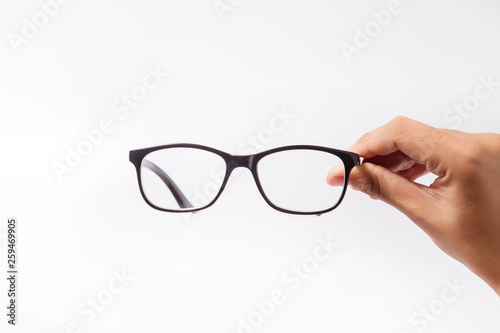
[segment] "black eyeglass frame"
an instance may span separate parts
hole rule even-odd
[[[154,209],[166,212],[179,213],[191,213],[203,210],[212,206],[219,198],[226,186],[230,176],[234,170],[239,167],[243,167],[249,169],[253,176],[255,182],[260,193],[269,206],[280,212],[298,215],[321,215],[332,211],[338,207],[344,199],[348,185],[349,176],[352,170],[355,166],[360,164],[360,159],[357,153],[326,147],[310,145],[294,145],[281,147],[250,155],[233,155],[214,148],[196,144],[183,143],[179,143],[129,151],[129,160],[135,166],[141,195],[148,205]],[[332,207],[322,211],[306,212],[292,211],[276,206],[267,196],[261,184],[258,174],[258,163],[265,157],[271,154],[290,150],[311,150],[320,151],[332,154],[341,159],[344,165],[345,175],[343,189],[341,196],[336,204]],[[189,202],[171,179],[170,177],[154,164],[150,163],[147,167],[158,175],[170,189],[181,208],[184,206],[188,209],[178,210],[166,209],[157,206],[150,202],[144,191],[141,178],[141,168],[144,158],[149,154],[153,152],[171,148],[192,148],[207,151],[218,155],[223,158],[226,164],[226,170],[223,182],[219,191],[213,200],[208,204],[202,207],[189,209]]]

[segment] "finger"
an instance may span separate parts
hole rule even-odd
[[[364,159],[363,163],[370,163],[379,165],[384,167],[394,172],[398,172],[400,171],[409,169],[415,165],[416,161],[415,161],[399,150],[387,155],[382,155],[376,156],[369,158]]]
[[[399,150],[395,152],[388,155],[382,156],[377,156],[364,160],[364,163],[368,162],[382,166],[394,172],[398,172],[410,169],[417,163]],[[343,165],[337,165],[328,173],[327,178],[327,183],[333,186],[342,186],[344,183],[344,173],[345,173]]]
[[[379,165],[384,167],[394,172],[396,172],[401,176],[411,181],[414,181],[429,173],[425,165],[416,163],[415,161],[407,162],[401,162],[401,164],[392,164],[392,162],[385,163],[384,161],[378,160],[378,163],[374,162],[371,160],[364,160],[370,163]],[[342,166],[336,166],[331,170],[327,176],[327,183],[332,186],[343,186],[344,182],[344,170]]]
[[[397,117],[388,123],[362,136],[349,150],[356,152],[361,156],[368,159],[381,155],[389,155],[399,150],[410,158],[421,164],[426,165],[431,172],[441,175],[447,170],[447,161],[442,160],[441,155],[441,151],[449,149],[451,144],[442,137],[450,135],[446,132],[405,117]]]
[[[425,212],[433,209],[435,202],[430,194],[432,190],[425,186],[411,181],[381,166],[369,163],[365,163],[360,166],[355,167],[350,176],[349,184],[355,188],[373,198],[382,200],[399,210],[408,216],[413,220],[423,220]]]
[[[343,164],[340,164],[331,169],[327,176],[327,183],[332,186],[342,186],[344,185],[345,173],[345,168]]]
[[[409,169],[401,171],[399,171],[399,175],[411,181],[414,181],[423,176],[429,173],[425,165],[419,164],[415,164]]]

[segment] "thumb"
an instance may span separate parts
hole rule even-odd
[[[353,188],[362,192],[375,199],[379,199],[398,209],[413,220],[417,219],[420,220],[424,218],[423,214],[430,209],[428,205],[433,205],[433,201],[428,192],[428,187],[411,181],[381,166],[370,163],[365,163],[355,167],[352,171],[349,178],[349,183]]]

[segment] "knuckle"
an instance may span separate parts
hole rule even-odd
[[[378,167],[374,165],[366,165],[366,167],[371,169],[371,171],[367,174],[371,173],[371,176],[366,176],[358,180],[357,185],[359,189],[359,190],[368,195],[376,198],[380,198],[380,187],[378,181],[377,182],[378,177],[378,173],[377,171]]]
[[[405,116],[398,116],[394,118],[393,118],[390,123],[396,128],[398,129],[401,128],[405,128],[410,125],[413,121],[412,119]]]
[[[460,148],[464,154],[463,163],[463,168],[462,173],[468,178],[473,177],[481,168],[484,161],[486,155],[488,154],[487,147],[481,144],[474,142],[464,142]]]
[[[392,132],[393,137],[396,139],[408,135],[412,131],[408,131],[415,121],[412,119],[405,116],[398,116],[394,118],[389,122],[389,127]]]
[[[373,189],[373,184],[371,180],[363,179],[364,180],[360,180],[357,184],[357,188],[358,187],[360,191],[368,195],[373,196],[374,196]]]
[[[372,170],[373,178],[370,185],[371,196],[378,198],[382,198],[382,193],[380,183],[379,181],[380,177],[380,172],[382,167],[375,165],[374,165]]]
[[[472,136],[467,140],[468,141],[463,143],[464,145],[464,149],[466,149],[468,153],[468,159],[472,162],[480,160],[487,154],[489,153],[489,146],[485,141],[481,140],[475,140],[476,138]]]
[[[368,142],[370,136],[370,132],[367,132],[365,133],[360,137],[359,142]]]

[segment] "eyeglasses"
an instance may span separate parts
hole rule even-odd
[[[212,148],[194,144],[173,144],[130,151],[129,159],[136,169],[141,195],[148,205],[157,210],[168,212],[196,212],[212,206],[222,193],[234,169],[242,167],[250,170],[260,193],[269,205],[280,212],[303,215],[320,215],[331,211],[338,207],[345,196],[349,176],[353,168],[360,163],[359,156],[355,153],[325,147],[305,145],[290,146],[273,149],[253,155],[239,156],[229,154]],[[326,180],[328,173],[333,167],[344,168],[343,186],[330,186]]]

